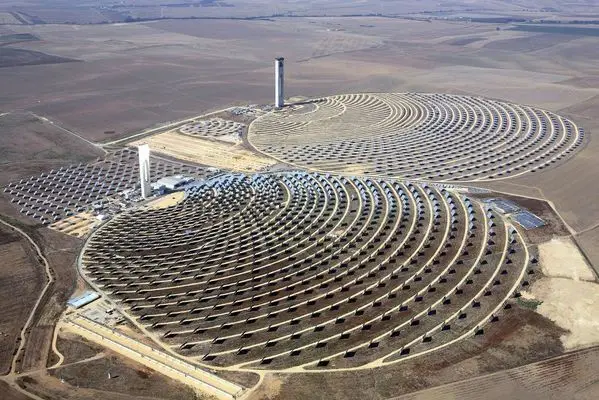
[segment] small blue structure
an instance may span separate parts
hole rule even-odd
[[[71,308],[77,309],[94,301],[98,299],[101,296],[97,293],[92,291],[85,291],[82,295],[72,298],[67,301],[68,306],[73,307]]]
[[[540,218],[534,214],[528,211],[522,211],[511,216],[515,221],[526,230],[532,229],[544,226],[545,222]]]
[[[519,211],[520,209],[517,204],[509,200],[501,199],[490,199],[486,201],[486,202],[497,209],[497,210],[503,214],[510,214]]]

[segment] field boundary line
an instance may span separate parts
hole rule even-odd
[[[101,150],[106,154],[109,153],[103,147],[103,146],[89,140],[69,129],[63,127],[59,124],[46,117],[37,114],[33,112],[29,111],[29,114],[41,121],[49,124],[71,135],[76,137],[81,140]]]
[[[149,128],[145,129],[140,132],[118,139],[108,142],[97,144],[99,146],[103,148],[109,146],[117,145],[124,142],[127,143],[131,141],[138,140],[138,138],[146,136],[152,136],[155,134],[165,133],[174,128],[180,125],[199,119],[230,110],[236,108],[233,106],[222,109],[204,114],[194,116],[173,122],[168,122],[164,125],[158,126],[154,128]]]

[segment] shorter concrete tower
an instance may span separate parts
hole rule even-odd
[[[280,108],[284,106],[284,57],[279,57],[275,59],[275,107]]]
[[[148,144],[143,144],[138,146],[140,178],[141,192],[143,198],[148,198],[151,194],[150,169],[150,150]]]

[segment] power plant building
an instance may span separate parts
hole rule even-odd
[[[183,188],[187,185],[193,182],[196,180],[192,177],[180,175],[170,176],[164,177],[152,184],[152,190],[158,191],[162,193],[175,191]]]

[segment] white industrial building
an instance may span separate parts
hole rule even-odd
[[[152,184],[152,189],[158,191],[174,191],[180,189],[184,186],[196,180],[192,177],[180,175],[170,176],[164,177],[153,183]]]

